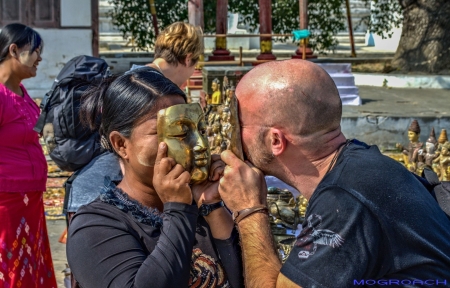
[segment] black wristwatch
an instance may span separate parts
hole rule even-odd
[[[219,202],[211,204],[202,204],[199,208],[199,215],[203,216],[207,216],[208,215],[213,211],[221,207],[224,207],[224,202],[222,201]]]

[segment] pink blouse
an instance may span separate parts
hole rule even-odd
[[[22,84],[20,86],[25,96],[21,97],[14,93],[0,83],[0,192],[37,192],[46,190],[47,168],[46,160],[41,146],[39,143],[39,137],[37,132],[32,130],[37,120],[40,112],[38,107],[30,97]]]

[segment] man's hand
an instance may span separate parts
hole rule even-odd
[[[158,150],[155,162],[153,181],[153,185],[160,198],[163,203],[172,202],[176,202],[190,204],[192,203],[192,193],[189,184],[191,176],[180,164],[177,164],[173,158],[167,157],[167,146],[163,141],[158,145]]]
[[[219,192],[221,197],[229,209],[233,211],[239,211],[243,209],[254,207],[258,205],[266,205],[267,188],[263,173],[249,162],[243,162],[230,151],[226,149],[221,155],[222,160],[226,163],[224,174],[220,181]]]
[[[224,169],[226,164],[221,160],[220,155],[213,154],[211,157],[211,162],[209,174],[209,179],[201,183],[192,186],[192,190],[194,199],[199,208],[203,204],[212,204],[221,201],[221,198],[218,190],[219,182],[218,180],[223,176]]]

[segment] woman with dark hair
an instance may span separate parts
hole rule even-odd
[[[188,23],[179,22],[175,22],[166,27],[159,35],[155,44],[155,61],[144,66],[138,65],[133,65],[132,69],[154,69],[159,71],[178,86],[181,87],[186,81],[193,74],[195,67],[203,52],[202,30]],[[116,157],[111,153],[105,152],[91,160],[91,162],[77,172],[77,176],[73,181],[70,192],[68,196],[67,209],[69,220],[79,207],[92,201],[98,196],[98,190],[94,188],[102,186],[104,176],[108,176],[113,180],[121,181],[122,176],[122,172]]]
[[[21,82],[26,78],[35,77],[41,57],[43,42],[39,34],[31,28],[21,24],[10,24],[2,28],[0,35],[0,140],[0,211],[0,287],[56,287],[56,282],[53,267],[44,213],[43,202],[43,193],[46,189],[47,165],[43,152],[38,140],[39,136],[33,129],[39,115],[39,108],[30,97]]]
[[[92,202],[80,208],[73,217],[69,229],[67,243],[67,257],[72,272],[81,287],[232,287],[241,287],[243,281],[237,234],[230,214],[221,201],[218,191],[218,181],[224,169],[223,162],[214,158],[210,170],[210,180],[205,183],[190,186],[191,174],[167,155],[168,144],[158,141],[157,116],[163,109],[174,108],[186,103],[185,94],[172,82],[156,70],[144,68],[131,71],[119,77],[111,79],[86,94],[81,109],[81,117],[93,129],[98,129],[102,136],[102,145],[120,157],[124,167],[124,176],[121,182],[114,182],[107,178],[99,197]],[[180,113],[173,128],[172,141],[181,141],[185,138],[193,139],[195,146],[188,154],[194,154],[201,150],[198,146],[207,144],[202,126],[205,118],[200,114],[199,122],[190,122]],[[199,206],[217,203],[212,210],[199,216]],[[195,162],[204,164],[204,160],[196,157]],[[97,121],[101,111],[101,122]]]

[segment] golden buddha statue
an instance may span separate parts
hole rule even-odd
[[[420,131],[420,127],[417,120],[413,120],[408,130],[408,138],[410,142],[407,147],[397,143],[396,147],[402,150],[405,166],[412,172],[416,172],[419,152],[420,149],[422,149],[423,143],[419,142]]]
[[[226,88],[224,103],[224,105],[229,106],[231,102],[232,96],[233,98],[235,91],[235,87],[232,85],[232,81],[230,85],[227,89]]]
[[[220,84],[219,79],[215,78],[212,82],[212,86],[211,87],[213,92],[211,96],[211,104],[214,105],[218,105],[222,104],[222,94],[220,90]]]
[[[441,147],[441,151],[439,156],[435,159],[434,158],[433,163],[438,163],[439,165],[440,171],[439,180],[444,181],[448,181],[450,180],[450,176],[448,173],[448,168],[450,165],[450,142],[445,142]]]
[[[173,158],[176,162],[184,167],[191,175],[191,184],[201,182],[207,179],[209,171],[210,161],[210,154],[208,140],[206,137],[206,123],[203,111],[199,103],[182,104],[171,106],[165,109],[158,111],[157,120],[157,132],[159,142],[166,142],[168,149],[167,156]]]

